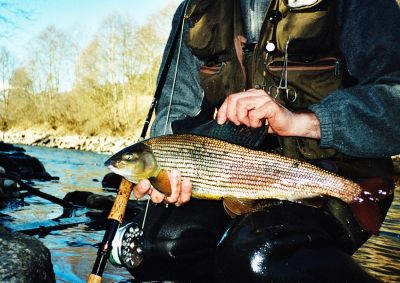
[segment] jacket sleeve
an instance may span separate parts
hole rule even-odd
[[[400,32],[400,10],[395,0],[385,0],[381,1],[369,0],[337,0],[338,27],[340,31],[340,50],[344,56],[348,74],[357,82],[351,87],[337,90],[326,97],[319,103],[311,106],[310,110],[316,113],[321,123],[321,147],[334,148],[345,154],[360,157],[381,157],[394,155],[400,153]]]
[[[177,46],[171,46],[175,31],[181,32],[181,27],[177,27],[184,8],[183,2],[178,8],[174,16],[172,24],[172,30],[168,39],[159,73],[159,78],[161,73],[170,49],[174,47],[174,56],[170,65],[165,83],[156,110],[156,117],[152,125],[151,136],[157,136],[172,133],[171,123],[178,120],[182,120],[188,117],[193,117],[200,113],[202,101],[204,96],[203,91],[200,85],[200,80],[198,71],[202,62],[192,55],[191,51],[186,45],[185,37],[188,31],[189,25],[187,21],[184,25],[182,40],[178,40]]]

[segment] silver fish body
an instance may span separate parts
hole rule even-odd
[[[338,198],[347,203],[359,202],[362,191],[361,187],[356,183],[307,163],[275,154],[254,150],[216,139],[203,136],[188,134],[168,135],[149,139],[126,148],[116,154],[107,161],[106,165],[114,172],[133,182],[137,182],[146,178],[156,178],[161,169],[167,170],[176,169],[180,170],[182,177],[190,179],[193,185],[192,196],[197,198],[208,199],[234,198],[241,199],[275,199],[292,201],[323,196],[329,196]]]

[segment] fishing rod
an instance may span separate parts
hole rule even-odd
[[[123,221],[126,208],[130,195],[134,187],[132,183],[123,178],[120,184],[114,204],[108,217],[108,224],[101,244],[98,250],[96,259],[91,273],[88,278],[87,283],[100,283],[102,280],[102,276],[108,259],[112,249],[112,242],[119,226]],[[159,101],[168,73],[172,60],[174,56],[174,52],[181,34],[180,29],[183,26],[185,14],[190,0],[187,0],[185,4],[179,23],[176,28],[174,36],[163,67],[150,108],[145,121],[140,137],[140,139],[145,139],[153,113]]]
[[[92,272],[89,276],[87,282],[90,283],[100,283],[102,280],[102,276],[108,259],[112,248],[112,242],[119,226],[123,221],[126,208],[132,189],[133,191],[134,184],[130,182],[123,178],[118,189],[118,193],[113,206],[109,214],[108,219],[107,227],[101,244],[98,250],[97,256],[93,267]]]

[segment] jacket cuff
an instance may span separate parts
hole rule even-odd
[[[319,104],[314,104],[309,107],[309,111],[310,110],[315,113],[318,119],[319,119],[320,125],[321,134],[320,145],[323,148],[328,148],[332,146],[333,142],[333,125],[332,118],[329,111],[323,106]]]

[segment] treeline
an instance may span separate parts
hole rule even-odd
[[[91,136],[100,134],[115,135],[131,135],[141,127],[154,91],[157,74],[163,50],[169,31],[170,24],[176,5],[170,5],[154,15],[143,25],[135,25],[133,20],[117,14],[110,14],[103,22],[95,35],[87,46],[80,46],[76,36],[57,29],[54,25],[47,27],[25,46],[30,56],[23,65],[16,66],[12,53],[3,47],[0,51],[0,132],[12,129],[28,129],[33,128],[45,130],[52,129],[62,134],[73,133]]]

